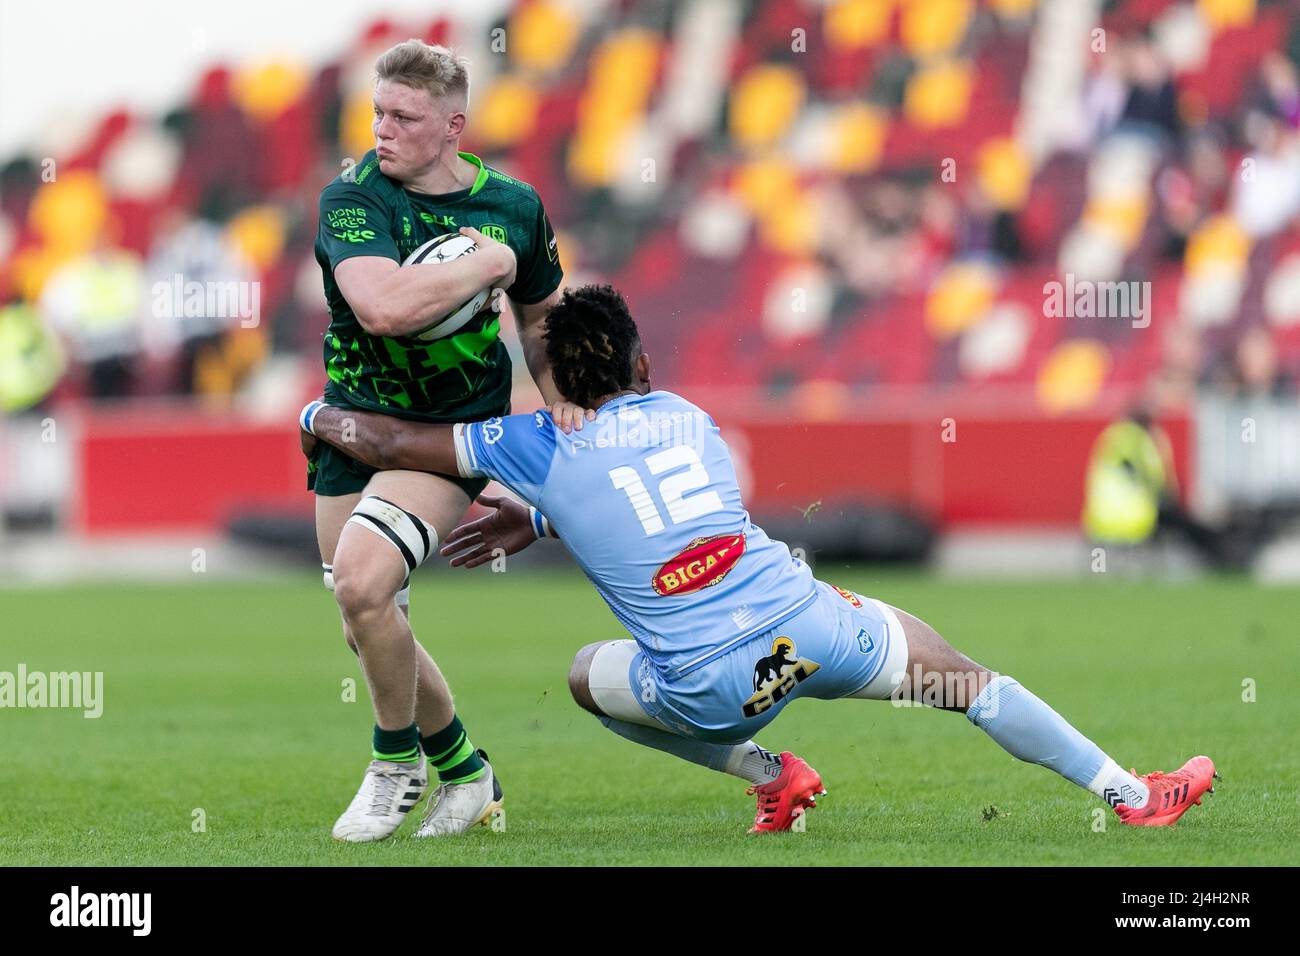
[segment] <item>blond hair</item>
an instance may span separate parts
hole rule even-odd
[[[425,89],[435,100],[445,97],[461,98],[468,104],[469,83],[468,64],[464,57],[443,46],[427,44],[415,37],[392,47],[379,56],[375,65],[377,79],[399,83],[418,89]]]

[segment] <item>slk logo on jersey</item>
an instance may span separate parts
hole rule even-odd
[[[689,593],[717,584],[730,572],[745,551],[746,540],[743,532],[695,539],[683,550],[662,565],[656,572],[651,582],[656,595],[665,596]]]
[[[862,608],[862,601],[853,593],[835,585],[831,585],[838,594],[857,608]]]
[[[789,637],[781,636],[772,641],[772,654],[761,658],[755,663],[754,678],[754,693],[742,707],[743,716],[753,718],[779,703],[800,683],[820,669],[820,665],[814,661],[798,658],[794,642]]]

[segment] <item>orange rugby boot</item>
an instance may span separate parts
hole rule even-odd
[[[782,769],[777,778],[769,783],[749,787],[746,794],[757,795],[757,808],[755,822],[749,833],[766,833],[790,830],[795,820],[808,809],[816,808],[815,797],[826,793],[819,775],[806,761],[787,751],[780,754]]]
[[[1191,758],[1177,771],[1167,774],[1157,771],[1140,777],[1149,787],[1149,799],[1142,808],[1133,809],[1121,803],[1114,808],[1123,823],[1136,826],[1159,826],[1174,825],[1190,807],[1200,804],[1204,793],[1213,793],[1213,781],[1219,777],[1210,758],[1202,755]]]

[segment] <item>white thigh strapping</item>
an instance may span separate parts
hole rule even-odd
[[[421,518],[378,496],[370,495],[361,499],[348,520],[347,524],[356,524],[386,540],[396,548],[406,564],[408,575],[421,565],[428,556],[437,548],[438,536],[435,528]]]
[[[629,675],[630,664],[639,650],[636,641],[628,639],[609,642],[598,648],[591,660],[588,673],[588,686],[592,697],[597,705],[607,716],[628,722],[663,729],[661,725],[648,716],[638,701],[637,692],[631,685]]]
[[[905,677],[909,653],[907,639],[901,623],[891,607],[883,602],[869,598],[885,618],[889,638],[886,660],[884,665],[873,679],[866,685],[848,696],[848,697],[880,700],[889,699]]]

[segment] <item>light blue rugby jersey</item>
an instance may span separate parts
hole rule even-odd
[[[816,590],[810,568],[751,522],[741,499],[729,451],[711,417],[672,392],[654,391],[645,396],[627,395],[606,403],[582,430],[565,435],[543,411],[454,426],[459,472],[464,477],[489,477],[502,483],[543,513],[606,602],[668,682],[688,673],[746,639],[771,628],[814,601]]]

